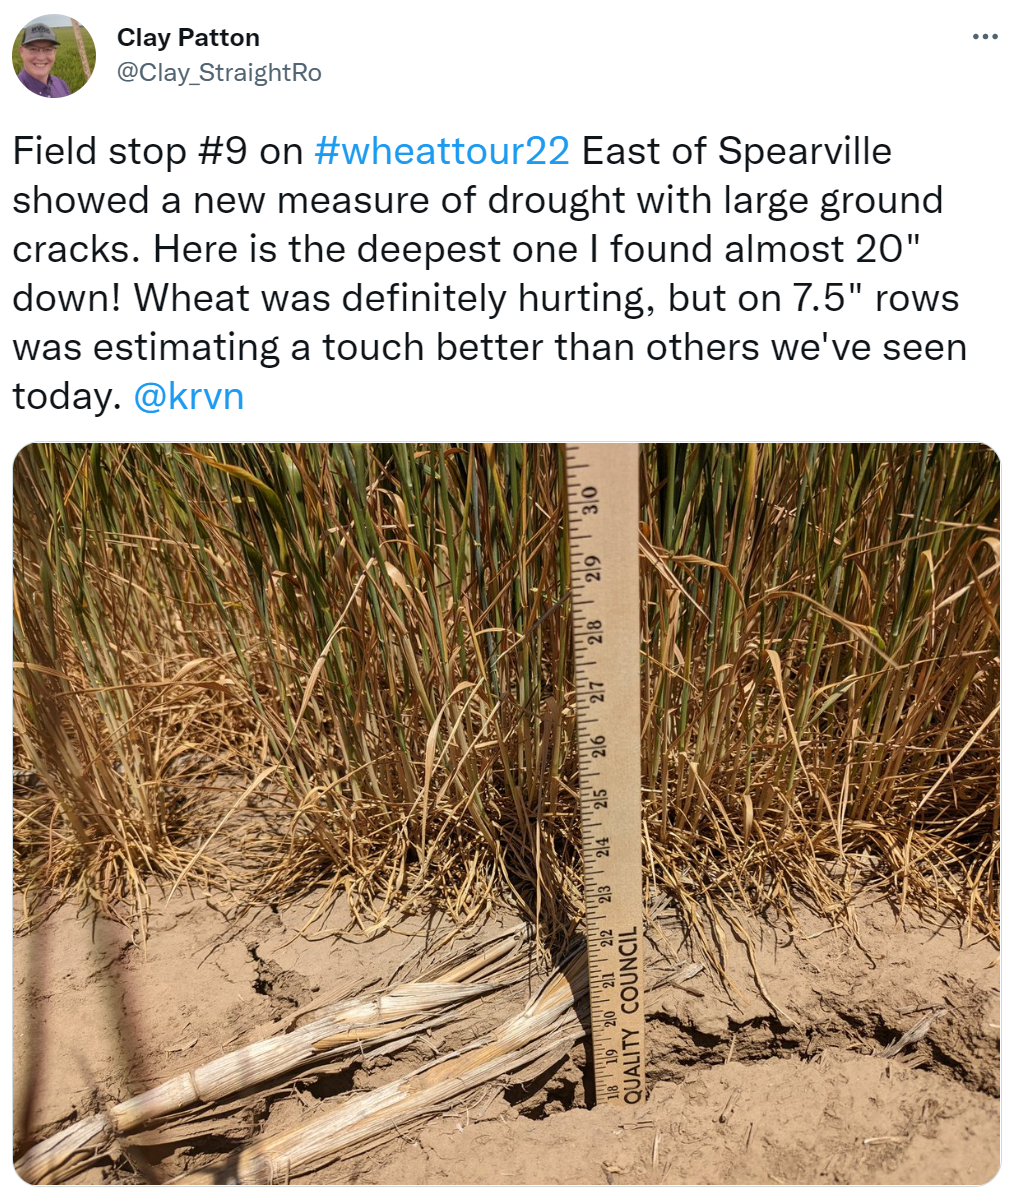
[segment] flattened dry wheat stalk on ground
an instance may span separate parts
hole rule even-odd
[[[524,1009],[488,1035],[459,1050],[443,1055],[389,1084],[352,1097],[330,1111],[284,1133],[265,1136],[240,1149],[217,1167],[189,1171],[172,1181],[182,1185],[236,1183],[245,1185],[283,1183],[333,1160],[366,1151],[385,1138],[443,1110],[477,1088],[495,1080],[502,1081],[535,1062],[560,1060],[585,1032],[575,1004],[588,993],[587,957],[582,949],[558,968]]]
[[[519,951],[529,940],[529,929],[522,925],[490,939],[407,982],[380,993],[368,994],[298,1012],[296,1026],[281,1034],[242,1047],[110,1107],[106,1111],[71,1124],[31,1148],[15,1165],[21,1179],[34,1185],[67,1182],[112,1150],[115,1141],[138,1148],[148,1143],[140,1130],[158,1127],[199,1107],[210,1109],[223,1100],[240,1095],[245,1099],[266,1083],[341,1056],[362,1054],[383,1045],[389,1053],[456,1016],[460,1008],[521,978],[529,970]],[[185,1139],[176,1126],[170,1133],[159,1132],[155,1140]]]

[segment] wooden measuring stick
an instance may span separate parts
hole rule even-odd
[[[640,613],[638,559],[639,496],[637,444],[569,444],[565,449],[577,699],[581,814],[594,1074],[596,1102],[641,1103],[645,1096],[645,1036],[641,849],[640,696]]]

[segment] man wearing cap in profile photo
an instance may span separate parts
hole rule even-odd
[[[71,95],[69,86],[63,79],[51,74],[59,44],[53,30],[43,22],[35,22],[25,27],[20,48],[20,55],[23,67],[18,77],[21,83],[36,95],[45,98],[65,98]]]

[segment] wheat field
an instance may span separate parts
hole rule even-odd
[[[398,910],[441,909],[463,924],[503,902],[536,921],[542,936],[568,936],[580,916],[581,887],[567,539],[562,449],[548,445],[30,445],[15,463],[14,874],[30,915],[67,893],[130,919],[145,909],[151,884],[217,886],[272,903],[325,885],[371,927]],[[896,901],[938,909],[993,934],[997,917],[999,734],[999,463],[990,449],[964,445],[643,445],[640,452],[640,574],[644,886],[692,913],[725,905],[785,909],[799,895],[833,917],[843,913],[857,879],[882,885]]]

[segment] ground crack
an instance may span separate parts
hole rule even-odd
[[[256,978],[252,985],[254,992],[269,998],[276,1008],[284,1009],[297,1008],[308,1001],[312,993],[310,982],[304,975],[292,970],[286,970],[275,961],[260,954],[258,942],[248,942],[246,947],[255,968]]]

